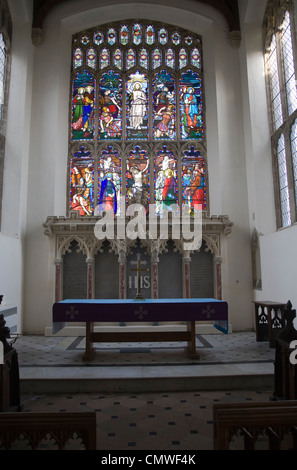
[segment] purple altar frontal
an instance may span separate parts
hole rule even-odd
[[[228,306],[227,302],[211,298],[207,298],[185,299],[181,298],[179,299],[148,299],[144,300],[124,299],[71,299],[58,302],[53,305],[53,313],[54,333],[63,327],[69,322],[123,322],[127,323],[132,322],[172,322],[181,321],[185,322],[208,321],[213,323],[216,328],[226,334],[228,333]]]

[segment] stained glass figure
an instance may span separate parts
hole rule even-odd
[[[127,45],[129,38],[129,30],[127,26],[126,25],[122,25],[120,29],[120,41],[122,45]]]
[[[175,65],[175,54],[173,50],[173,49],[169,48],[171,49],[167,49],[165,53],[165,58],[166,66],[170,67],[170,68],[174,69]]]
[[[141,204],[148,210],[148,206],[150,198],[149,179],[149,160],[146,154],[146,151],[142,149],[137,145],[130,153],[126,163],[126,195],[127,205],[136,203]]]
[[[77,73],[74,78],[72,86],[72,140],[94,140],[94,103],[95,81],[93,75],[84,70],[82,73]]]
[[[175,116],[175,81],[174,76],[163,70],[161,72],[157,73],[153,82],[153,117],[154,137],[157,139],[175,139],[176,135]]]
[[[159,41],[161,45],[165,45],[167,43],[168,39],[168,33],[166,29],[165,28],[161,28],[159,31],[158,36]]]
[[[127,139],[148,139],[148,80],[145,74],[141,74],[140,72],[135,72],[129,76],[126,84],[127,102],[126,112],[127,118]]]
[[[162,53],[160,49],[158,48],[153,51],[152,61],[153,65],[153,69],[155,69],[161,66],[162,60]]]
[[[154,166],[155,188],[155,193],[156,211],[157,215],[162,215],[164,211],[172,210],[174,204],[178,204],[178,188],[177,165],[177,161],[170,149],[169,151],[165,145],[162,150],[158,151],[155,159]]]
[[[186,67],[188,60],[187,56],[187,52],[183,47],[179,52],[179,63],[180,69]]]
[[[132,30],[133,38],[133,42],[135,45],[139,45],[142,41],[142,25],[138,23],[134,25],[133,26]]]
[[[97,31],[94,33],[93,40],[96,45],[99,45],[103,43],[104,41],[104,34],[102,32],[98,31]]]
[[[98,198],[99,210],[98,215],[102,215],[103,212],[112,211],[114,215],[119,216],[121,207],[120,202],[122,181],[121,180],[121,160],[117,152],[110,146],[106,150],[102,151],[99,161],[98,172]]]
[[[191,52],[191,63],[193,66],[198,68],[201,69],[201,57],[200,52],[198,48],[194,48]]]
[[[116,30],[114,28],[110,28],[107,33],[107,38],[108,44],[112,46],[113,45],[115,44],[117,36],[116,34]]]
[[[122,49],[116,49],[114,52],[114,57],[113,55],[114,61],[114,66],[121,70],[123,69],[123,54],[121,50]]]
[[[80,216],[89,216],[93,214],[94,206],[94,161],[89,150],[87,150],[81,146],[79,151],[75,153],[71,161],[70,190],[70,210],[77,211]]]
[[[181,135],[182,139],[203,139],[204,135],[203,122],[203,117],[202,113],[203,109],[202,102],[202,86],[201,79],[198,74],[190,70],[183,74],[180,80],[180,111]]]
[[[148,51],[146,49],[142,48],[140,52],[139,61],[140,66],[144,68],[148,69],[149,61]]]
[[[146,29],[146,42],[149,46],[150,45],[154,44],[155,40],[155,34],[154,27],[152,25],[148,25]]]
[[[91,48],[92,49],[88,49],[87,54],[87,65],[92,68],[95,69],[96,67],[96,61],[97,55],[95,49]]]
[[[134,49],[130,48],[127,52],[126,61],[126,66],[127,70],[128,70],[136,65],[136,54]]]
[[[122,80],[119,74],[109,70],[109,72],[102,75],[99,86],[99,139],[120,139],[122,135]]]
[[[206,202],[205,161],[199,150],[192,146],[188,151],[185,151],[182,160],[182,198],[183,210],[190,211],[191,214],[206,209]]]

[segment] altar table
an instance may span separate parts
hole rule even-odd
[[[183,341],[187,342],[186,353],[191,357],[198,357],[196,349],[195,321],[202,321],[212,322],[214,327],[226,334],[228,333],[228,302],[210,298],[198,298],[196,299],[147,299],[143,300],[123,299],[71,299],[58,302],[53,305],[53,332],[55,333],[65,326],[70,322],[86,322],[86,347],[83,359],[87,361],[92,360],[95,354],[93,342],[120,342]],[[94,332],[94,322],[123,322],[127,323],[132,322],[185,322],[187,326],[187,331],[172,331],[126,332]]]

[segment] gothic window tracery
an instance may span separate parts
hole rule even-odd
[[[155,204],[158,209],[157,214],[161,216],[164,210],[170,210],[171,204],[189,204],[191,214],[201,204],[203,211],[208,212],[207,188],[207,167],[202,49],[202,41],[199,35],[172,26],[144,21],[127,21],[97,27],[74,35],[72,49],[71,104],[69,142],[69,168],[68,211],[77,211],[81,217],[101,214],[103,210],[112,209],[116,215],[120,215],[120,197],[128,204],[135,202],[141,203],[147,208],[149,204]]]
[[[296,177],[295,124],[297,116],[297,96],[296,77],[297,51],[295,23],[295,4],[290,0],[281,1],[269,0],[263,25],[266,30],[265,49],[265,65],[270,113],[271,136],[275,181],[276,220],[278,228],[288,227],[297,221],[297,213],[296,196],[297,192]]]

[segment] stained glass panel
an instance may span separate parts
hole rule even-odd
[[[153,84],[153,117],[154,137],[157,139],[176,139],[175,113],[175,105],[176,101],[175,92],[175,81],[174,76],[163,70],[156,75]]]
[[[120,215],[120,209],[121,207],[120,202],[122,182],[121,169],[121,160],[117,152],[113,148],[109,146],[107,150],[102,151],[98,167],[98,192],[99,216],[105,211],[113,211],[114,215]]]
[[[136,72],[128,77],[126,88],[127,100],[126,114],[127,116],[127,139],[148,139],[148,80],[145,74]]]
[[[126,64],[127,70],[128,70],[136,65],[136,54],[134,49],[130,48],[127,53],[126,60]]]
[[[156,48],[153,52],[152,61],[153,65],[153,69],[155,69],[161,66],[162,62],[162,53],[160,49],[158,48]]]
[[[179,32],[174,32],[172,35],[172,41],[174,45],[179,45],[181,40],[181,36]]]
[[[167,43],[168,39],[168,33],[166,29],[165,28],[161,28],[159,31],[158,35],[159,41],[161,45],[165,45]]]
[[[133,42],[135,45],[139,45],[142,41],[142,25],[138,23],[134,25],[133,24],[132,32],[133,38]]]
[[[127,44],[129,40],[129,30],[127,26],[126,25],[122,25],[120,29],[120,41],[122,45],[127,45]]]
[[[139,61],[140,66],[145,68],[148,69],[149,63],[149,59],[148,52],[147,50],[143,48],[140,52]]]
[[[91,152],[83,147],[80,147],[80,150],[74,153],[74,156],[71,161],[70,199],[70,209],[78,212],[80,216],[89,216],[93,214],[94,208],[94,161],[91,155]]]
[[[146,151],[142,149],[137,145],[130,153],[127,161],[126,180],[126,195],[127,205],[136,203],[141,204],[148,209],[148,206],[150,198],[149,175],[149,160]]]
[[[205,165],[205,160],[199,151],[192,146],[189,150],[184,152],[184,156],[182,159],[182,202],[183,206],[189,209],[192,214],[201,210],[206,210],[206,191],[205,176],[206,172]]]
[[[189,70],[183,74],[180,80],[180,109],[181,131],[182,139],[203,139],[204,135],[202,108],[202,85],[201,80],[197,73]]]
[[[107,38],[108,44],[112,46],[113,45],[115,44],[117,38],[116,31],[114,28],[110,28],[107,33]]]
[[[169,151],[165,145],[162,150],[158,151],[155,160],[154,165],[155,187],[155,192],[156,212],[158,215],[162,215],[164,211],[170,210],[174,204],[178,204],[178,189],[177,166],[177,161],[170,149]]]
[[[173,69],[174,69],[175,65],[175,54],[173,50],[173,49],[169,48],[171,49],[167,49],[165,53],[165,61],[167,66]]]
[[[74,69],[79,67],[82,66],[83,62],[83,54],[81,49],[80,48],[76,48],[74,51],[73,56],[73,65]],[[0,46],[1,48],[1,44]]]
[[[121,70],[123,69],[123,54],[121,50],[122,49],[116,49],[114,52],[114,63],[115,67],[116,67]]]
[[[72,87],[72,140],[94,140],[94,104],[95,80],[92,74],[85,71],[84,72],[75,74]]]
[[[93,36],[93,40],[96,45],[99,45],[103,43],[104,41],[104,34],[101,32],[100,31],[96,31]]]
[[[152,25],[148,25],[146,29],[146,42],[148,45],[152,45],[155,41],[155,34],[154,27]]]
[[[185,67],[186,66],[188,62],[187,56],[187,52],[183,47],[179,52],[179,66],[181,69]]]
[[[119,75],[111,70],[103,75],[100,81],[99,90],[99,139],[120,139],[122,136],[122,80]]]
[[[95,69],[96,67],[96,61],[97,55],[95,49],[91,48],[92,49],[88,49],[87,54],[87,65],[92,68]]]
[[[191,52],[191,63],[194,67],[201,68],[201,59],[200,52],[198,48],[194,48]]]
[[[101,50],[100,55],[100,68],[102,69],[108,67],[110,64],[110,53],[108,49],[105,48]]]

